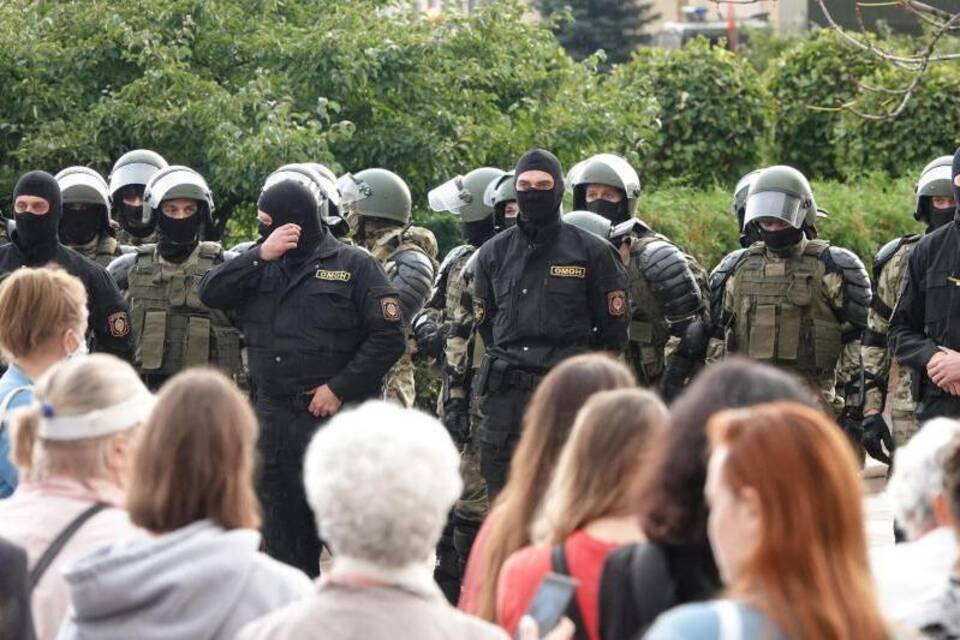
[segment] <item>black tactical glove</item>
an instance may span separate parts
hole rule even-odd
[[[465,445],[469,441],[470,433],[470,425],[469,404],[466,398],[450,398],[444,404],[444,424],[457,447]]]
[[[661,394],[665,401],[669,403],[681,393],[685,387],[686,381],[694,366],[693,360],[677,353],[669,359],[663,375],[660,382]]]
[[[863,431],[863,421],[861,408],[857,407],[845,406],[839,417],[838,422],[844,432],[855,446],[860,447]]]
[[[888,465],[892,462],[889,454],[893,453],[895,446],[890,430],[882,414],[874,414],[864,419],[862,423],[862,431],[861,444],[868,454],[875,459]]]
[[[420,313],[414,320],[412,324],[414,335],[414,339],[420,354],[438,361],[442,359],[445,343],[445,333],[441,327],[426,313]]]

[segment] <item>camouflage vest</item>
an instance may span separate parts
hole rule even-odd
[[[117,239],[109,235],[98,235],[94,240],[82,245],[67,245],[72,249],[89,259],[104,267],[108,266],[119,254],[119,243]]]
[[[127,246],[138,247],[157,243],[157,235],[155,231],[144,238],[140,238],[131,234],[122,228],[118,230],[117,237],[119,244]]]
[[[639,257],[649,243],[663,238],[654,233],[634,238],[630,253],[631,257],[627,270],[629,299],[631,308],[631,315],[629,327],[628,356],[641,382],[648,383],[655,382],[663,372],[664,362],[664,349],[670,336],[663,310],[652,288],[651,284],[641,270]]]
[[[397,227],[382,231],[373,243],[371,250],[372,255],[382,264],[390,277],[391,265],[393,256],[402,251],[413,249],[421,252],[428,256],[436,268],[436,258],[439,250],[435,237],[431,231],[422,227],[413,226],[404,228]]]
[[[162,261],[153,246],[138,247],[136,260],[129,273],[126,296],[131,308],[131,321],[137,340],[136,360],[142,374],[172,375],[189,366],[213,364],[235,377],[242,373],[241,352],[241,335],[223,312],[209,309],[201,303],[198,293],[199,283],[204,274],[223,261],[221,248],[216,243],[202,242],[183,264],[173,264]]]
[[[735,297],[732,302],[736,317],[735,335],[737,350],[757,360],[779,365],[796,372],[811,380],[832,376],[842,349],[841,326],[829,304],[822,284],[826,269],[820,257],[830,244],[821,240],[810,240],[800,256],[782,261],[768,261],[764,245],[759,244],[752,246],[735,274]]]

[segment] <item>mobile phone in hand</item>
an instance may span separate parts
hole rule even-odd
[[[556,627],[564,616],[578,587],[578,582],[570,577],[554,573],[548,573],[544,578],[527,613],[536,621],[541,635],[548,633]]]

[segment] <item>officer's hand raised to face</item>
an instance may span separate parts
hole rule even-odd
[[[274,230],[263,243],[260,248],[260,256],[262,260],[269,261],[277,260],[287,252],[297,247],[301,233],[301,229],[299,225],[290,223],[281,226]]]

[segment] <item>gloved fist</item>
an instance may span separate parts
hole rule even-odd
[[[896,447],[888,425],[882,414],[878,413],[865,418],[862,423],[862,431],[861,444],[868,454],[875,459],[889,465],[891,461],[891,455]]]
[[[845,407],[841,413],[838,422],[840,426],[854,445],[859,446],[863,435],[863,421],[862,414],[859,408]]]
[[[445,337],[442,330],[429,314],[421,312],[414,320],[412,325],[415,341],[419,352],[427,357],[440,360],[443,352]]]
[[[470,426],[469,403],[465,398],[451,398],[444,403],[444,424],[454,442],[458,446],[463,446],[469,441],[470,433]]]

